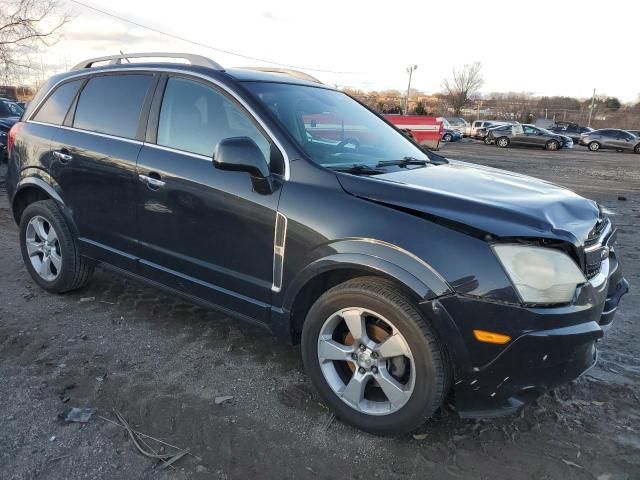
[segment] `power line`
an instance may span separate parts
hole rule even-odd
[[[286,64],[247,55],[219,48],[192,40],[148,26],[103,10],[78,0],[70,0],[71,2],[102,14],[133,25],[153,32],[162,35],[181,41],[212,50],[242,58],[266,63],[283,67],[310,71],[322,73],[345,74],[353,74],[357,72],[347,72],[319,69]]]

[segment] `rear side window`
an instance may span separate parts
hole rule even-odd
[[[178,78],[170,78],[165,89],[160,114],[156,144],[211,157],[217,144],[225,138],[245,136],[254,140],[264,155],[266,160],[270,158],[270,143],[247,115],[225,96],[212,88],[195,81]]]
[[[35,116],[33,120],[58,125],[62,125],[65,117],[77,92],[85,79],[80,79],[62,84],[50,95]]]
[[[131,74],[129,75],[118,75],[100,76],[92,78],[81,92],[75,114],[73,126],[77,128],[126,138],[135,138],[139,123],[144,101],[151,83],[152,75]]]

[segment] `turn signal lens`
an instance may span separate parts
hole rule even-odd
[[[475,330],[474,328],[473,332],[475,337],[478,341],[486,343],[499,344],[504,344],[508,343],[511,339],[511,337],[506,335],[501,334],[482,330]]]

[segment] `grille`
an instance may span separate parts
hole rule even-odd
[[[589,247],[594,245],[598,243],[600,236],[604,230],[607,225],[609,221],[607,218],[603,218],[598,220],[598,221],[589,234],[585,242],[585,247]]]
[[[600,272],[602,259],[601,255],[602,251],[600,247],[589,252],[585,252],[584,273],[587,279],[592,279]],[[608,218],[600,218],[589,234],[583,246],[586,248],[592,247],[600,245],[600,239],[609,222]]]

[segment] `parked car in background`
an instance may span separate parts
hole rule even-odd
[[[459,131],[445,128],[442,135],[442,140],[446,142],[455,142],[460,140],[463,138],[463,134]]]
[[[632,152],[640,154],[640,138],[627,131],[619,129],[601,129],[582,134],[579,141],[581,145],[587,146],[590,151],[597,151],[601,149],[613,149],[619,151],[623,151]]]
[[[469,126],[469,122],[467,122],[464,118],[460,117],[439,117],[439,119],[442,118],[448,122],[448,128],[445,123],[445,128],[446,128],[460,132],[464,136]]]
[[[504,148],[511,145],[516,146],[534,147],[543,148],[550,150],[558,150],[561,148],[573,148],[573,142],[570,137],[559,135],[544,129],[528,124],[516,124],[490,129],[487,134],[488,142],[494,143],[499,147]]]
[[[554,133],[570,136],[574,142],[574,143],[578,143],[582,134],[592,132],[593,128],[584,126],[580,126],[578,123],[560,121],[556,121],[553,125],[548,128],[548,130]]]
[[[637,137],[640,137],[640,130],[625,130],[628,132]]]
[[[597,362],[597,347],[628,288],[614,250],[617,230],[598,204],[557,185],[509,172],[447,159],[422,149],[382,118],[340,91],[300,76],[224,68],[207,57],[156,53],[94,57],[47,81],[10,132],[6,188],[25,267],[35,283],[52,294],[76,290],[87,284],[97,264],[263,328],[266,334],[300,345],[305,371],[324,402],[338,418],[369,432],[390,435],[407,432],[424,423],[445,403],[454,402],[457,414],[469,418],[497,416],[516,411],[548,390],[577,378]],[[123,63],[131,57],[164,57],[190,62]]]
[[[20,118],[24,110],[14,101],[4,98],[0,98],[0,163],[5,160],[6,149],[9,130]]]

